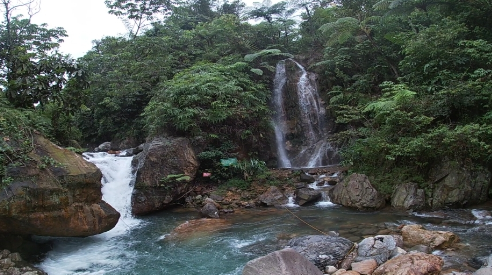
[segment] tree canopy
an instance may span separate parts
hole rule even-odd
[[[52,136],[62,141],[77,129],[81,142],[90,143],[129,137],[142,141],[149,135],[161,134],[186,136],[209,145],[229,141],[251,153],[261,157],[272,130],[269,124],[269,98],[275,62],[282,59],[294,57],[317,73],[320,93],[328,104],[329,113],[336,121],[338,131],[330,138],[340,147],[344,163],[355,171],[364,172],[378,179],[380,190],[390,193],[393,182],[411,180],[426,185],[429,169],[443,159],[457,160],[464,165],[490,165],[492,157],[492,22],[490,1],[420,0],[390,0],[284,1],[271,4],[268,0],[251,8],[238,1],[189,0],[185,1],[153,0],[107,0],[106,4],[110,13],[125,19],[129,24],[129,35],[122,37],[107,37],[95,42],[92,49],[76,62],[56,51],[66,34],[62,29],[49,29],[45,26],[31,24],[28,18],[14,17],[7,11],[0,25],[0,78],[3,97],[10,110],[33,107],[34,102],[45,106],[43,116],[49,118]],[[12,0],[2,0],[4,7],[10,7]],[[61,110],[69,110],[60,118]]]

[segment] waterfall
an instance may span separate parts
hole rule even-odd
[[[286,83],[287,77],[285,67],[285,61],[280,61],[276,67],[276,72],[274,82],[273,99],[273,103],[275,112],[273,118],[273,122],[275,134],[277,149],[278,157],[278,161],[279,167],[286,168],[290,168],[291,164],[286,152],[285,143],[285,134],[287,131],[285,106],[283,100],[283,90]]]
[[[292,59],[281,61],[277,64],[273,90],[272,105],[274,109],[273,121],[277,151],[278,166],[281,168],[302,167],[317,167],[335,164],[339,161],[336,151],[327,140],[328,136],[328,129],[325,117],[326,115],[325,108],[317,90],[315,75],[306,71],[304,67]],[[296,85],[289,85],[293,77],[289,77],[286,68],[286,61],[293,63],[293,67],[297,69],[299,75]],[[289,103],[286,99],[297,100],[296,104]],[[295,90],[295,97],[293,92],[288,92],[293,89]]]
[[[38,266],[43,270],[50,274],[64,275],[79,274],[104,274],[118,268],[122,265],[129,263],[134,256],[135,252],[124,250],[128,244],[123,241],[126,236],[128,236],[130,230],[140,224],[140,220],[133,218],[131,214],[131,196],[133,189],[132,182],[134,178],[131,167],[132,157],[120,157],[105,153],[85,153],[84,158],[90,162],[94,163],[101,171],[103,175],[102,181],[102,189],[103,199],[117,210],[121,216],[116,226],[110,231],[94,236],[83,238],[50,238],[53,243],[53,249],[46,255],[46,259]]]
[[[131,215],[131,197],[133,190],[133,182],[134,177],[131,166],[133,157],[120,157],[113,154],[101,153],[84,153],[84,158],[88,161],[96,165],[101,171],[103,175],[102,181],[102,190],[103,199],[120,213],[121,217],[116,226],[111,230],[105,233],[118,234],[123,233],[140,222]]]

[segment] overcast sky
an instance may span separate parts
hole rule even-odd
[[[108,10],[104,3],[104,0],[41,0],[40,12],[33,17],[32,22],[36,24],[47,23],[49,28],[62,27],[67,31],[68,35],[60,48],[61,52],[71,55],[76,58],[82,56],[92,48],[92,41],[107,36],[120,36],[126,34],[127,31],[123,23],[120,19],[113,15],[108,14]],[[258,0],[246,0],[247,1],[243,1],[249,5]]]

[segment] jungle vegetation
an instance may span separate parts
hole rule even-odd
[[[319,89],[328,104],[329,113],[336,120],[338,132],[331,138],[340,148],[344,165],[379,179],[382,191],[389,192],[393,183],[410,180],[425,184],[429,170],[435,163],[447,159],[459,161],[463,165],[490,165],[492,156],[492,0],[289,0],[273,4],[268,1],[249,8],[239,0],[106,0],[108,12],[126,20],[129,34],[121,37],[107,37],[95,42],[92,49],[77,61],[57,51],[66,33],[62,28],[51,29],[30,23],[30,14],[13,17],[14,0],[1,0],[0,47],[0,178],[4,175],[6,166],[22,164],[22,155],[30,148],[30,132],[36,129],[61,145],[68,145],[75,140],[82,144],[96,144],[103,141],[130,138],[142,142],[148,136],[164,134],[186,136],[205,144],[205,154],[226,157],[240,147],[246,149],[250,156],[260,158],[269,141],[269,100],[275,62],[293,55],[319,75]]]

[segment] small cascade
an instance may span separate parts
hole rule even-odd
[[[295,199],[294,196],[290,196],[289,195],[287,204],[283,205],[286,207],[293,208],[300,207],[299,205],[295,203]]]
[[[309,167],[318,167],[336,164],[338,163],[338,157],[336,151],[327,140],[328,138],[328,129],[325,117],[325,107],[318,93],[314,74],[307,72],[304,67],[292,59],[281,61],[277,64],[273,90],[272,105],[275,112],[272,120],[274,126],[277,149],[278,168]],[[290,70],[293,67],[297,75],[292,78]],[[294,86],[291,79],[297,79]],[[287,61],[291,67],[287,70]]]
[[[314,205],[321,207],[331,207],[337,205],[333,203],[332,203],[330,198],[328,194],[328,191],[324,190],[322,190],[321,193],[322,197],[320,201],[319,201]]]

